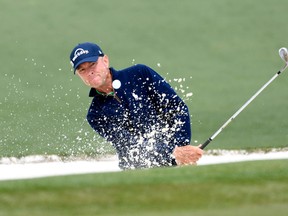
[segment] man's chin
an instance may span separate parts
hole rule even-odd
[[[87,79],[85,83],[87,83],[85,84],[91,87],[96,88],[100,86],[101,85],[99,81],[94,80],[90,80],[88,81]]]
[[[91,88],[95,88],[95,89],[100,87],[101,85],[98,83],[89,83],[89,85]]]

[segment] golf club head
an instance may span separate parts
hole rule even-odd
[[[288,63],[288,52],[287,48],[283,47],[279,49],[279,54],[282,59],[287,63]]]

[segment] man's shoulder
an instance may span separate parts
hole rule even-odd
[[[135,65],[128,67],[124,69],[118,71],[120,76],[127,76],[131,78],[134,77],[148,77],[155,76],[156,73],[157,75],[157,72],[153,70],[153,69],[146,65],[142,64],[135,64]]]
[[[124,69],[120,70],[120,72],[140,72],[145,71],[150,69],[147,65],[141,64],[137,64],[133,65]]]
[[[128,83],[143,82],[143,79],[151,81],[151,82],[156,79],[160,79],[161,78],[157,72],[152,69],[148,66],[143,64],[136,64],[138,65],[134,65],[121,70],[116,71],[112,71],[113,73],[113,79],[118,79],[122,82],[124,83]]]

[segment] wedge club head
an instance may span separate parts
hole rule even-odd
[[[282,60],[286,62],[287,65],[288,61],[288,52],[287,48],[283,47],[279,49],[279,54],[282,59]]]

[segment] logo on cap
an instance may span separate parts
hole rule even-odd
[[[85,50],[81,48],[79,48],[75,50],[73,59],[72,60],[74,63],[76,59],[80,56],[84,54],[88,54],[90,52],[87,50]]]

